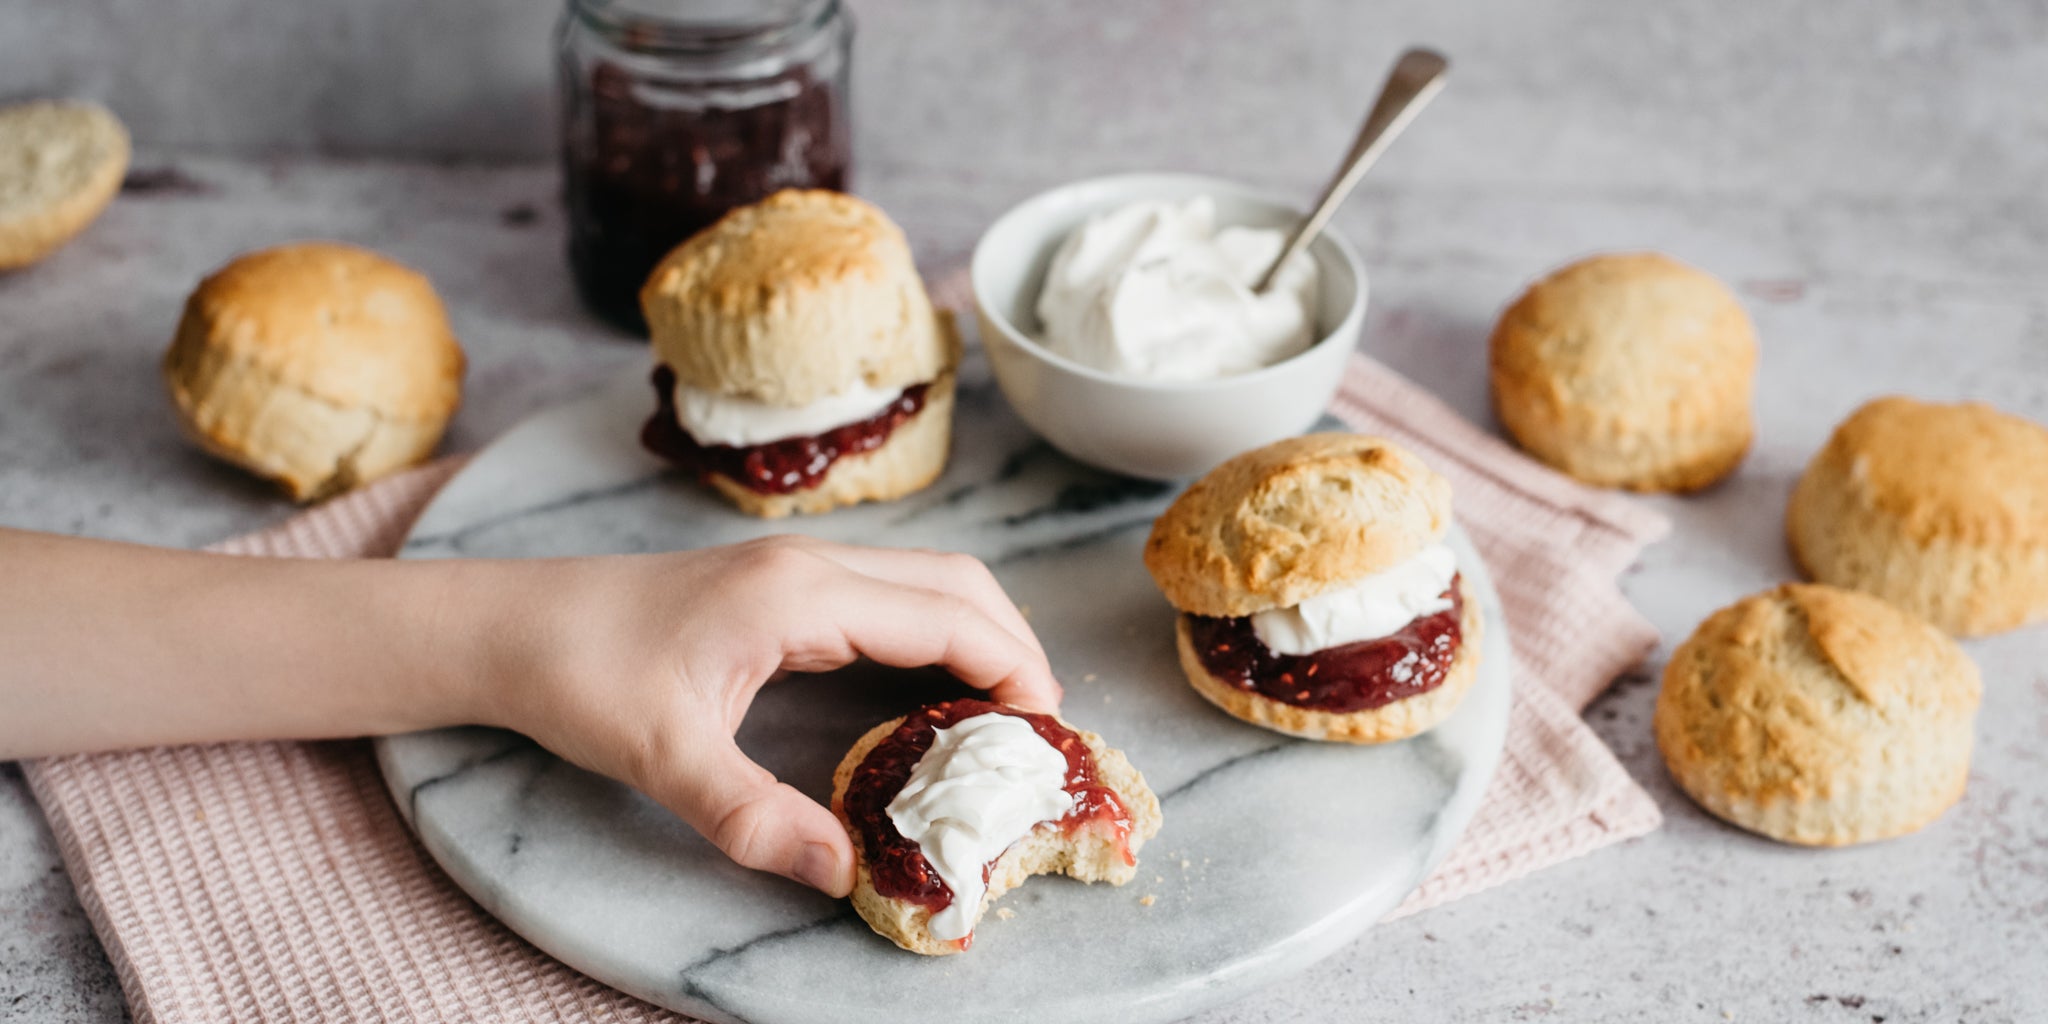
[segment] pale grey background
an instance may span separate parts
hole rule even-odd
[[[1410,41],[1433,42],[1454,57],[1452,85],[1338,219],[1375,273],[1369,349],[1484,421],[1483,337],[1498,307],[1544,267],[1598,247],[1662,247],[1725,276],[1747,299],[1764,339],[1757,449],[1734,482],[1694,499],[1657,501],[1679,524],[1626,584],[1672,644],[1710,609],[1789,574],[1778,521],[1788,484],[1833,423],[1864,398],[1891,391],[1978,398],[2048,421],[2048,2],[1476,2],[906,0],[857,5],[858,186],[903,221],[932,270],[957,264],[987,220],[1034,189],[1119,168],[1203,170],[1308,193],[1343,145],[1391,55]],[[185,294],[203,273],[243,248],[314,234],[371,244],[423,268],[443,290],[474,363],[450,448],[474,449],[525,413],[644,358],[576,310],[562,267],[549,138],[551,2],[540,0],[0,0],[0,97],[73,92],[107,99],[137,132],[142,166],[180,168],[188,185],[124,198],[89,233],[43,266],[0,279],[0,524],[192,546],[279,519],[290,510],[262,489],[192,453],[172,431],[153,369]],[[2048,629],[1970,643],[1988,679],[1974,779],[1963,803],[1923,835],[1864,849],[1820,853],[1778,847],[1707,820],[1669,785],[1646,730],[1661,655],[1592,708],[1588,717],[1667,812],[1665,829],[1640,841],[1379,930],[1340,955],[1207,1021],[1399,1019],[2014,1021],[2048,1018]],[[121,998],[17,773],[0,771],[0,1021],[109,1020]]]

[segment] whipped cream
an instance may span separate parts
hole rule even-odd
[[[1254,613],[1251,618],[1254,632],[1269,649],[1279,654],[1304,655],[1329,648],[1393,635],[1417,618],[1444,611],[1452,605],[1444,596],[1457,570],[1455,554],[1442,543],[1426,547],[1408,559],[1345,588],[1320,594],[1292,607]]]
[[[986,891],[984,868],[1041,822],[1057,820],[1072,810],[1074,798],[1064,787],[1067,759],[1020,717],[991,712],[966,718],[950,727],[937,729],[931,746],[917,763],[903,789],[888,805],[887,812],[903,837],[915,843],[952,893],[952,903],[931,917],[930,932],[941,941],[956,941],[969,935]]]
[[[1199,197],[1184,202],[1142,201],[1091,218],[1067,237],[1055,254],[1037,302],[1046,345],[1059,354],[1108,373],[1163,380],[1208,379],[1242,373],[1286,359],[1312,346],[1316,335],[1317,271],[1306,251],[1287,260],[1266,295],[1250,289],[1285,244],[1283,231],[1243,227],[1216,229],[1214,200]]]
[[[814,435],[875,416],[902,394],[902,388],[875,388],[862,383],[801,406],[783,406],[677,383],[673,394],[678,423],[698,444],[749,447],[796,437]]]

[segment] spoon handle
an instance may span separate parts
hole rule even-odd
[[[1268,289],[1284,263],[1315,239],[1335,211],[1374,162],[1443,86],[1448,60],[1432,50],[1418,48],[1405,51],[1394,65],[1372,109],[1335,177],[1329,182],[1311,213],[1297,225],[1278,257],[1261,277],[1253,290],[1262,293]]]

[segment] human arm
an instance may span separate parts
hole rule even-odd
[[[525,561],[341,562],[226,557],[0,530],[0,758],[175,743],[365,735],[470,723],[518,729],[571,761],[629,782],[665,804],[743,864],[788,875],[836,894],[851,887],[851,846],[830,813],[745,759],[731,738],[758,688],[777,672],[826,670],[862,656],[890,665],[941,665],[1000,700],[1041,709],[1056,707],[1060,692],[1028,627],[980,563],[958,555],[851,547],[795,538],[660,555]]]

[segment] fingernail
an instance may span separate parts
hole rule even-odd
[[[829,895],[837,895],[838,885],[838,859],[832,847],[822,843],[808,843],[796,861],[794,873],[797,880]]]

